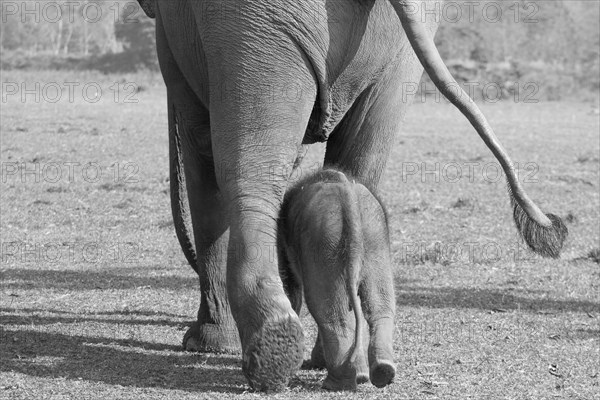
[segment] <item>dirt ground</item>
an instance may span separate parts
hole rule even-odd
[[[166,102],[160,77],[113,76],[4,73],[3,82],[17,82],[20,93],[2,99],[0,120],[2,173],[1,208],[2,244],[0,315],[0,397],[10,399],[267,398],[249,391],[237,356],[181,352],[181,339],[199,307],[198,282],[179,249],[169,211]],[[481,105],[518,168],[529,195],[544,209],[564,217],[570,232],[561,260],[540,259],[526,250],[515,233],[505,184],[494,159],[464,118],[447,103],[430,100],[413,105],[395,145],[380,190],[390,212],[397,301],[395,350],[398,373],[395,382],[384,390],[363,384],[356,393],[326,393],[319,388],[325,371],[300,370],[287,391],[270,397],[281,399],[341,398],[372,399],[590,399],[597,395],[600,353],[599,180],[599,118],[589,103],[509,102]],[[324,146],[313,146],[302,166],[304,172],[318,167]],[[307,359],[315,336],[315,326],[305,308],[301,316],[306,327]],[[71,80],[79,83],[70,99],[68,89],[53,103],[52,82],[63,88]],[[40,94],[39,103],[19,85],[24,82]]]

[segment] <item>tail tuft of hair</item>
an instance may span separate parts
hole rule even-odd
[[[513,216],[517,230],[532,251],[544,257],[559,259],[565,241],[568,235],[568,229],[560,217],[553,214],[545,214],[550,220],[552,224],[547,227],[540,224],[530,217],[517,202],[511,192],[510,196],[513,208]]]

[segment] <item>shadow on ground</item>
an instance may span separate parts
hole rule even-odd
[[[505,311],[518,310],[526,312],[549,313],[571,312],[594,313],[600,313],[600,303],[591,301],[579,300],[574,299],[560,300],[549,298],[540,298],[541,293],[525,290],[516,291],[509,289],[483,289],[466,287],[458,288],[446,288],[419,286],[406,286],[401,283],[397,283],[396,288],[397,307],[452,308],[468,308],[486,310],[500,309]]]
[[[396,288],[397,305],[436,308],[469,308],[489,310],[497,308],[539,312],[599,312],[600,304],[596,302],[579,300],[558,300],[541,297],[546,293],[529,290],[497,289],[485,289],[465,287],[457,288],[414,286],[414,282],[397,281]],[[84,291],[98,289],[129,289],[143,287],[179,290],[183,288],[197,288],[197,280],[192,277],[188,278],[170,275],[162,276],[147,276],[154,267],[131,267],[127,268],[115,268],[101,272],[87,271],[36,270],[24,269],[7,269],[1,272],[5,290],[16,289],[28,290],[37,289],[65,289],[77,291]],[[155,322],[155,323],[169,325],[169,320]],[[160,266],[155,268],[161,270]]]
[[[104,339],[24,330],[3,330],[0,335],[2,344],[0,355],[3,360],[0,369],[4,372],[17,372],[32,376],[55,378],[59,377],[74,380],[85,380],[125,386],[166,388],[196,392],[211,391],[217,392],[240,393],[246,390],[246,381],[242,374],[239,362],[239,356],[173,352],[172,346],[129,340]],[[24,318],[22,324],[28,323]]]
[[[191,273],[189,277],[166,275],[164,267],[139,266],[131,267],[103,269],[99,272],[88,270],[77,271],[69,270],[41,270],[12,268],[3,270],[1,276],[4,287],[12,289],[22,289],[26,290],[37,289],[66,289],[76,291],[83,291],[97,289],[128,289],[144,287],[179,290],[183,288],[195,288],[199,285]],[[154,271],[160,272],[155,276],[149,276]]]
[[[24,324],[47,325],[60,323],[62,324],[92,322],[112,324],[141,325],[168,326],[182,328],[191,324],[180,320],[189,318],[189,316],[178,315],[169,313],[137,310],[126,311],[128,310],[103,312],[81,313],[67,311],[36,308],[22,308],[0,307],[0,316],[3,325],[15,325]],[[9,314],[23,314],[25,313],[30,314],[26,316]]]
[[[223,355],[188,353],[179,351],[178,346],[127,339],[99,338],[93,334],[82,336],[43,331],[45,325],[90,322],[111,323],[124,325],[181,326],[184,316],[143,310],[102,312],[85,314],[38,308],[0,308],[3,315],[0,331],[0,356],[2,360],[0,371],[21,373],[30,376],[101,382],[113,385],[174,389],[192,392],[213,392],[242,393],[248,388],[241,370],[239,355]],[[575,299],[551,299],[545,292],[520,289],[486,289],[467,287],[458,288],[421,286],[415,281],[397,281],[397,303],[399,308],[406,307],[490,310],[497,309],[544,313],[577,312],[600,313],[600,306],[597,302]],[[125,289],[147,286],[154,288],[180,289],[186,286],[196,286],[195,280],[171,275],[151,277],[144,276],[145,267],[112,268],[103,272],[13,269],[3,270],[4,289],[58,289],[84,291],[102,288]],[[318,381],[303,381],[296,378],[291,387],[300,386],[307,390],[320,390]],[[583,338],[597,338],[598,330],[577,332]],[[30,330],[27,326],[37,327]]]

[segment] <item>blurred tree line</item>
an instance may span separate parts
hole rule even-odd
[[[154,20],[148,19],[135,1],[110,1],[90,0],[62,1],[44,0],[13,2],[2,0],[0,11],[0,50],[3,68],[53,68],[98,69],[105,72],[129,72],[144,68],[158,70],[158,65],[155,47]]]
[[[498,82],[502,88],[502,97],[508,98],[513,95],[511,87],[517,82],[535,82],[545,98],[553,100],[584,90],[597,94],[600,88],[600,0],[505,0],[501,1],[479,0],[469,11],[468,2],[457,2],[447,0],[442,9],[442,21],[435,39],[440,52],[459,82]]]
[[[444,7],[444,20],[435,39],[444,59],[470,59],[483,62],[494,62],[509,61],[513,59],[542,61],[549,63],[574,64],[598,61],[600,42],[600,2],[596,0],[514,0],[502,1],[480,0],[481,5],[474,8],[472,23],[467,14],[467,7],[463,7],[463,17],[455,21],[453,4],[465,4],[448,1]]]
[[[549,80],[566,78],[570,86],[583,86],[593,90],[599,90],[600,0],[480,0],[472,2],[447,0],[440,8],[442,17],[436,40],[440,52],[460,80],[501,78],[508,82],[534,75],[545,76]],[[154,21],[146,18],[136,1],[102,1],[96,0],[56,1],[46,0],[11,2],[2,0],[0,20],[0,50],[3,68],[88,68],[111,72],[127,72],[143,68],[158,69],[154,40]]]

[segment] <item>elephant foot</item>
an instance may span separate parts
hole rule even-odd
[[[184,350],[192,352],[203,352],[218,353],[235,354],[240,352],[239,336],[237,330],[231,325],[201,324],[196,320],[185,334],[183,340],[183,346]]]
[[[243,372],[249,382],[252,389],[267,392],[282,391],[288,384],[289,379],[297,371],[302,363],[304,350],[304,337],[299,318],[293,314],[283,319],[275,322],[267,322],[257,331],[247,334],[248,339],[244,347],[242,365]]]
[[[386,361],[378,361],[371,365],[370,372],[370,379],[373,385],[379,388],[384,387],[393,382],[395,375],[396,369],[392,362]]]

